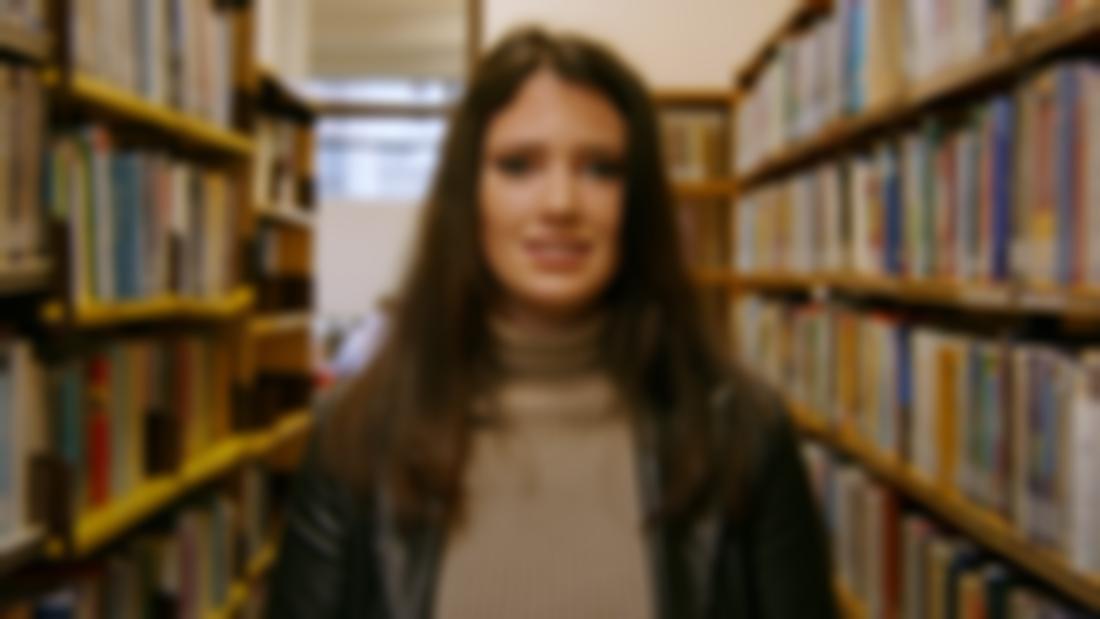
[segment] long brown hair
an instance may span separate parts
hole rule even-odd
[[[704,325],[699,301],[682,258],[671,191],[664,168],[655,109],[641,79],[610,51],[584,38],[528,28],[510,34],[481,60],[453,116],[409,269],[399,293],[389,335],[377,357],[338,400],[325,451],[338,470],[374,486],[386,484],[405,523],[436,519],[452,523],[462,515],[462,476],[476,396],[491,385],[488,318],[496,285],[483,256],[479,230],[477,186],[487,125],[535,71],[546,68],[568,81],[597,90],[619,110],[627,125],[626,194],[619,267],[602,300],[608,318],[604,346],[607,366],[636,415],[654,415],[666,454],[664,515],[687,514],[716,468],[706,422],[708,399],[727,370]]]

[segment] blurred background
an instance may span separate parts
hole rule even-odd
[[[263,617],[266,577],[277,555],[288,486],[314,424],[314,401],[363,364],[378,343],[454,106],[477,56],[515,26],[532,23],[602,39],[640,71],[653,91],[685,255],[697,283],[720,345],[785,397],[831,537],[837,590],[846,618],[1100,617],[1100,176],[1100,2],[1093,0],[555,0],[0,0],[0,617]]]

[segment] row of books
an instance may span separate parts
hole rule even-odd
[[[47,203],[54,219],[68,226],[68,265],[72,298],[78,302],[90,301],[107,302],[153,298],[172,294],[194,298],[222,298],[238,284],[239,191],[230,173],[180,160],[165,152],[125,147],[103,126],[91,125],[57,133],[51,141],[46,168]]]
[[[1024,576],[925,515],[907,507],[896,493],[869,477],[861,467],[844,461],[822,445],[806,440],[802,451],[832,535],[836,570],[840,583],[864,604],[867,617],[906,619],[1032,619],[1042,617],[1080,618],[1093,616],[1037,586]]]
[[[96,350],[50,368],[48,413],[51,447],[72,472],[69,509],[76,515],[102,507],[134,491],[146,480],[178,470],[181,465],[208,450],[233,432],[231,359],[225,343],[210,335],[182,335],[157,338],[115,338]]]
[[[694,200],[681,203],[676,210],[681,240],[681,247],[688,265],[698,268],[724,268],[729,252],[725,236],[715,232],[727,229],[730,211],[727,200]]]
[[[76,70],[130,91],[156,104],[166,105],[226,127],[233,123],[234,77],[238,41],[234,37],[234,11],[219,8],[218,3],[188,0],[84,0],[70,3],[69,43]]]
[[[733,312],[740,357],[836,429],[856,437],[883,454],[905,462],[930,483],[965,498],[1012,523],[1029,541],[1058,551],[1083,572],[1100,574],[1100,480],[1093,473],[1100,469],[1100,350],[1071,348],[1011,338],[993,339],[957,333],[908,321],[904,316],[861,311],[839,304],[796,305],[749,296],[738,301]]]
[[[0,269],[15,268],[29,260],[39,258],[43,250],[44,233],[39,202],[40,189],[39,185],[45,106],[43,88],[36,68],[0,63]]]
[[[6,543],[26,535],[35,519],[32,506],[32,459],[46,447],[46,436],[42,418],[43,379],[40,365],[36,362],[30,342],[15,336],[0,333],[0,548],[6,547]]]
[[[785,41],[738,107],[737,169],[744,172],[787,146],[822,130],[830,122],[886,105],[900,97],[907,85],[925,81],[1010,43],[1013,35],[1023,35],[1060,17],[1095,8],[1091,0],[1051,1],[1043,0],[1017,0],[1012,2],[911,0],[841,0],[830,14]]]
[[[292,229],[269,222],[264,222],[257,228],[252,256],[252,263],[259,297],[257,305],[262,312],[296,310],[308,308],[312,305],[313,296],[311,270],[314,248],[314,239],[308,230]]]
[[[1057,64],[1035,75],[1013,96],[1002,96],[963,111],[958,118],[931,118],[899,135],[883,139],[870,148],[770,185],[742,198],[736,216],[737,251],[733,267],[741,272],[845,272],[924,279],[1075,285],[1100,285],[1100,245],[1089,240],[1100,237],[1100,63],[1080,61]]]
[[[0,0],[0,21],[12,26],[24,29],[31,32],[40,32],[46,28],[47,13],[46,0]]]
[[[108,617],[122,619],[140,619],[144,617],[172,617],[200,619],[224,608],[229,601],[232,586],[245,575],[251,557],[243,543],[242,517],[248,506],[232,488],[222,488],[193,499],[163,522],[158,522],[124,542],[122,546],[96,558],[59,588],[0,607],[0,617]]]
[[[714,109],[681,109],[662,110],[659,117],[663,148],[669,174],[673,181],[683,183],[722,179],[728,176],[728,155],[729,133],[726,110]]]
[[[254,135],[255,149],[254,153],[253,200],[257,206],[279,212],[299,212],[311,203],[312,199],[304,189],[307,185],[303,180],[309,177],[308,159],[311,155],[308,139],[310,129],[291,119],[270,115],[262,115],[257,118]]]

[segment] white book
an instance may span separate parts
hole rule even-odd
[[[1076,386],[1068,424],[1068,445],[1066,497],[1067,539],[1066,547],[1071,561],[1076,568],[1087,573],[1100,574],[1100,479],[1096,476],[1100,468],[1100,404],[1100,353],[1094,351],[1082,359],[1075,376]]]
[[[870,234],[870,210],[873,206],[873,201],[869,199],[868,186],[873,170],[873,160],[858,156],[850,159],[849,186],[850,193],[849,200],[851,207],[851,233],[852,261],[853,270],[858,273],[872,273],[875,267],[871,249]]]

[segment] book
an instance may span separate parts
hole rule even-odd
[[[232,378],[224,343],[211,336],[195,335],[123,337],[100,344],[87,353],[48,366],[49,384],[57,389],[48,400],[48,440],[51,451],[71,469],[73,485],[69,490],[75,516],[102,507],[137,490],[144,481],[172,471],[238,430],[229,407]]]
[[[682,107],[662,110],[659,114],[659,122],[664,153],[669,176],[674,182],[681,183],[699,182],[724,178],[728,169],[726,153],[729,133],[727,126],[727,111],[719,109],[694,109]]]
[[[72,3],[68,47],[73,65],[82,74],[103,80],[114,86],[131,92],[155,104],[169,106],[224,127],[230,127],[234,120],[234,69],[238,43],[233,36],[233,8],[221,8],[215,3],[169,0],[161,2],[119,2],[111,0],[89,0]]]
[[[897,493],[863,472],[862,468],[810,439],[805,439],[801,449],[832,539],[833,556],[840,585],[864,603],[868,616],[901,619],[962,618],[1011,619],[1044,616],[1093,616],[1060,596],[1034,586],[1029,579],[963,538],[953,534],[933,516],[907,506]]]
[[[117,617],[170,616],[196,618],[224,612],[230,600],[231,587],[245,583],[252,576],[262,581],[263,574],[248,574],[249,564],[260,555],[258,551],[243,557],[237,553],[244,540],[237,516],[243,500],[231,487],[217,486],[190,498],[176,512],[150,524],[119,544],[89,560],[59,582],[51,581],[53,591],[35,587],[6,600],[0,607],[0,617],[17,616],[20,612],[36,617]]]
[[[186,162],[162,152],[117,147],[113,134],[102,126],[92,125],[59,131],[52,138],[46,168],[46,202],[53,219],[66,227],[68,239],[69,295],[75,304],[124,302],[173,296],[200,299],[224,298],[236,287],[241,277],[237,246],[239,235],[239,190],[229,172]]]
[[[0,332],[0,546],[7,541],[16,540],[30,531],[36,524],[37,515],[33,499],[34,485],[32,462],[34,458],[44,453],[47,447],[46,429],[43,422],[44,384],[41,366],[28,339]]]
[[[993,340],[916,322],[904,315],[870,311],[839,303],[793,303],[747,295],[733,304],[730,319],[739,357],[769,382],[781,386],[799,408],[879,455],[901,462],[927,483],[1009,523],[1034,545],[1060,553],[1085,573],[1097,573],[1100,481],[1090,472],[1100,470],[1097,351],[1091,346],[1071,347],[1021,339]]]
[[[46,107],[42,84],[35,68],[4,63],[0,67],[0,270],[16,269],[43,257],[45,250],[45,215],[39,204],[43,134],[45,130],[44,116]]]

